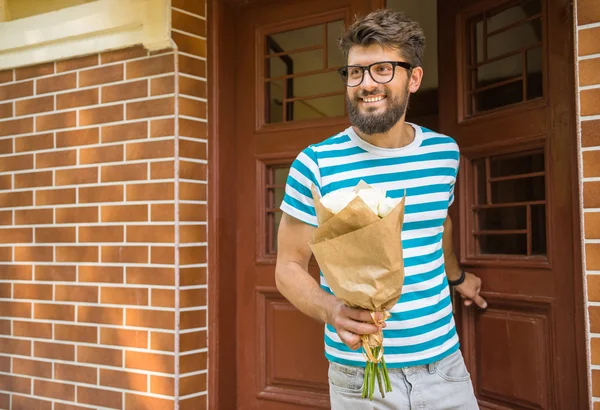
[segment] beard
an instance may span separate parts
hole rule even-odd
[[[388,132],[404,115],[408,106],[409,96],[408,85],[403,94],[392,99],[388,90],[384,88],[383,91],[377,90],[370,92],[363,91],[356,94],[352,100],[346,93],[347,109],[350,123],[363,133],[369,135],[384,133]],[[374,108],[368,107],[366,113],[362,113],[359,108],[361,98],[384,93],[387,105],[383,113],[377,114],[373,113]]]

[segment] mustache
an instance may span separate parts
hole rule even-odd
[[[387,90],[383,89],[382,90],[376,89],[371,91],[363,90],[361,91],[356,94],[354,99],[357,100],[361,98],[370,97],[368,96],[382,94],[387,97],[389,96]]]

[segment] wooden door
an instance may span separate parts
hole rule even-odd
[[[457,0],[438,2],[439,35],[440,131],[453,136],[460,146],[462,155],[457,191],[459,200],[453,211],[462,265],[482,278],[485,298],[490,302],[487,310],[456,306],[456,316],[462,345],[481,409],[585,409],[587,402],[581,276],[576,222],[577,174],[573,69],[572,12],[569,0]]]
[[[348,126],[345,114],[345,88],[335,69],[343,64],[343,57],[335,44],[343,28],[358,13],[367,13],[377,4],[368,0],[295,0],[283,2],[257,2],[240,8],[231,28],[236,27],[237,48],[236,121],[237,183],[234,191],[237,197],[237,381],[238,407],[242,409],[296,409],[329,408],[327,362],[324,356],[323,325],[301,314],[279,294],[275,286],[276,234],[281,213],[278,208],[282,200],[289,166],[298,153],[307,146],[337,133]],[[318,268],[314,263],[310,272],[318,279]]]

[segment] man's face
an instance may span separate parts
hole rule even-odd
[[[405,114],[411,90],[414,86],[409,72],[401,67],[395,67],[392,81],[385,84],[378,83],[372,79],[369,73],[365,71],[362,83],[355,87],[347,87],[347,105],[350,122],[362,132],[369,135],[388,132]],[[384,61],[405,61],[398,51],[374,44],[369,46],[353,46],[349,52],[348,59],[348,65],[359,65],[366,66],[373,63]]]

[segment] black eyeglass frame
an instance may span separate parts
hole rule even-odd
[[[336,70],[342,79],[342,80],[347,87],[356,87],[360,85],[364,80],[364,76],[366,71],[368,70],[369,74],[374,81],[380,84],[385,84],[391,82],[394,78],[396,70],[396,67],[401,67],[407,70],[411,70],[415,67],[408,62],[398,61],[379,61],[366,66],[358,65],[350,65],[342,67]],[[381,82],[375,79],[370,70],[372,66],[383,64],[387,64],[392,64],[393,68],[392,75],[390,79],[384,82]],[[347,74],[344,77],[343,71],[351,68],[358,68],[362,69],[362,76],[358,84],[354,85],[348,85]]]

